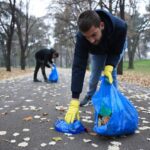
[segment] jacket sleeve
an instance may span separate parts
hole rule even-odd
[[[88,47],[86,43],[86,41],[81,35],[77,34],[75,48],[73,64],[72,69],[72,76],[71,85],[72,97],[75,98],[79,98],[79,96],[82,91],[82,90],[84,79],[87,63],[88,57]]]
[[[53,64],[52,57],[49,56],[49,54],[47,55],[45,55],[44,60],[44,65],[48,67],[48,68],[52,67],[49,65],[52,64]],[[51,64],[49,64],[49,63],[50,63]]]

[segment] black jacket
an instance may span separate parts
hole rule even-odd
[[[79,98],[79,94],[80,94],[82,90],[85,73],[87,64],[88,56],[89,53],[96,55],[107,54],[107,59],[105,65],[111,65],[115,67],[118,63],[120,56],[120,55],[122,52],[124,44],[126,37],[127,28],[127,24],[122,20],[121,19],[114,16],[108,12],[101,10],[96,10],[96,11],[101,18],[105,25],[102,38],[99,44],[98,45],[94,45],[89,42],[80,32],[77,33],[76,40],[75,50],[74,55],[74,59],[72,69],[72,81],[71,85],[72,95],[73,98]]]
[[[53,63],[52,58],[53,52],[54,54],[54,49],[42,49],[38,51],[35,53],[35,56],[36,60],[44,64],[45,66],[50,67],[50,65],[48,63],[52,64]]]

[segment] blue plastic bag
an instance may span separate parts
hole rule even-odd
[[[77,120],[76,119],[73,123],[69,124],[67,123],[63,120],[57,120],[55,123],[54,128],[55,126],[55,130],[61,132],[66,133],[77,134],[85,131],[85,129],[81,122]]]
[[[122,95],[120,91],[115,88],[113,84],[109,84],[106,80],[106,78],[102,78],[101,81],[100,89],[98,90],[92,98],[93,106],[94,104],[95,114],[94,113],[95,121],[93,130],[97,133],[101,135],[108,136],[116,136],[120,135],[131,134],[135,132],[135,131],[138,127],[138,114],[135,108],[126,97]],[[110,115],[109,121],[105,124],[99,125],[99,114],[102,112],[106,112],[107,110],[108,115]],[[110,112],[111,110],[111,114]]]
[[[49,75],[49,76],[48,80],[53,83],[56,83],[58,80],[58,74],[57,69],[55,65],[53,65],[51,72]]]

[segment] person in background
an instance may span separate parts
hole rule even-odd
[[[126,22],[106,11],[102,10],[87,10],[80,14],[78,20],[78,24],[79,32],[77,33],[76,40],[74,56],[73,64],[72,69],[72,79],[71,84],[72,98],[67,112],[64,119],[68,123],[73,123],[75,119],[79,120],[79,106],[85,105],[91,98],[95,92],[97,87],[97,84],[101,75],[101,73],[104,69],[104,75],[110,84],[117,86],[117,66],[123,55],[124,51],[124,45],[126,40],[127,26]],[[84,80],[87,64],[88,56],[90,52],[91,56],[91,69],[92,67],[91,74],[89,84],[89,90],[84,100],[79,103],[79,97],[82,90]]]
[[[45,67],[46,67],[50,68],[53,64],[53,63],[52,59],[55,58],[57,58],[59,55],[57,51],[56,53],[56,50],[52,48],[50,49],[42,49],[36,52],[35,55],[36,64],[34,72],[33,81],[36,82],[41,82],[41,81],[37,79],[37,75],[39,70],[39,68],[41,68],[43,77],[45,82],[49,82],[48,81],[45,71]]]

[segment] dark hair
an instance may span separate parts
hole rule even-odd
[[[100,21],[101,21],[100,17],[96,12],[91,10],[86,10],[88,11],[85,11],[82,13],[80,15],[77,22],[79,29],[81,32],[87,32],[92,26],[99,27]]]
[[[59,53],[55,51],[53,54],[53,56],[54,54],[56,58],[59,57]]]
[[[55,58],[59,57],[59,53],[53,48],[49,49],[51,50],[53,56],[57,57]]]

